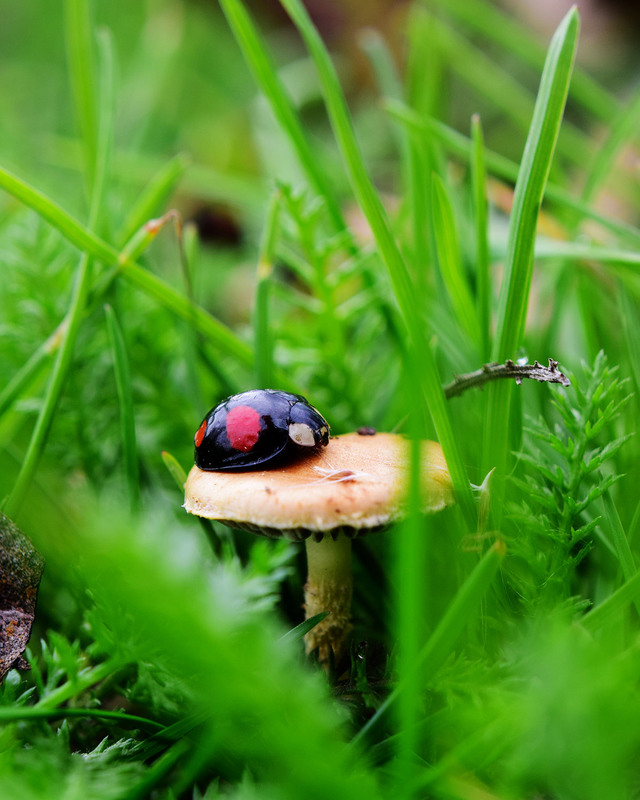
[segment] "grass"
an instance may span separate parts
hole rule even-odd
[[[640,701],[637,679],[640,446],[636,434],[640,385],[637,183],[619,165],[637,141],[638,95],[578,66],[579,13],[570,10],[545,44],[485,0],[415,3],[404,20],[402,59],[392,30],[369,31],[359,39],[372,80],[357,84],[356,36],[339,59],[298,0],[281,0],[280,29],[241,0],[221,0],[219,10],[194,4],[150,3],[127,14],[69,0],[59,21],[25,8],[6,18],[17,32],[2,58],[4,128],[0,133],[0,238],[4,272],[0,298],[0,508],[28,534],[46,559],[26,672],[10,671],[0,689],[0,795],[29,798],[415,798],[534,797],[626,800],[636,794]],[[229,393],[265,386],[301,392],[325,414],[336,434],[367,425],[441,441],[456,489],[457,507],[425,519],[414,513],[390,532],[354,542],[354,630],[350,655],[327,676],[302,654],[302,553],[289,543],[271,542],[185,517],[180,487],[192,462],[192,436],[205,412]],[[447,401],[442,386],[486,361],[558,359],[572,386],[498,382]],[[413,446],[408,508],[418,509],[417,452]],[[615,214],[601,205],[604,196],[616,198]]]

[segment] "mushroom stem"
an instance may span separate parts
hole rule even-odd
[[[326,610],[330,614],[305,635],[306,652],[311,653],[317,649],[319,662],[327,667],[330,663],[332,651],[335,662],[339,661],[344,651],[347,637],[351,629],[351,604],[353,585],[353,578],[351,568],[351,539],[340,533],[335,539],[328,535],[317,542],[311,537],[306,540],[306,547],[308,567],[308,576],[305,588],[305,620]]]

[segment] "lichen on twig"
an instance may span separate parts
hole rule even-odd
[[[515,379],[517,385],[521,384],[523,379],[531,379],[539,382],[556,383],[566,386],[570,386],[570,381],[558,368],[558,362],[550,358],[548,367],[541,365],[537,360],[532,364],[520,364],[508,359],[504,364],[492,363],[486,364],[474,372],[455,376],[454,380],[443,388],[447,399],[458,396],[468,389],[482,386],[490,381],[509,378]]]

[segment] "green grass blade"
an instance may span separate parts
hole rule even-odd
[[[463,268],[460,246],[455,224],[453,209],[444,184],[440,176],[433,174],[432,211],[439,266],[446,289],[460,327],[465,332],[472,343],[477,344],[480,339],[480,328],[472,295]]]
[[[59,231],[68,240],[82,251],[92,255],[95,259],[108,263],[117,263],[118,252],[106,243],[89,229],[65,211],[56,203],[41,192],[0,166],[0,187],[32,209]]]
[[[415,355],[406,367],[415,374],[445,454],[453,482],[468,526],[473,529],[475,523],[475,509],[464,464],[451,425],[435,361],[427,343],[415,300],[414,289],[408,271],[396,242],[385,210],[367,172],[353,128],[346,101],[333,65],[322,40],[301,3],[296,0],[281,0],[282,4],[300,32],[318,70],[329,117],[357,200],[370,226],[381,256],[387,267],[398,302],[404,318]]]
[[[359,42],[370,63],[380,92],[383,96],[395,99],[400,102],[404,99],[404,90],[394,62],[394,58],[385,39],[380,32],[372,28],[368,28],[359,35]],[[402,153],[406,149],[407,143],[406,131],[400,130],[396,127],[393,134],[398,151]]]
[[[637,307],[633,302],[630,291],[620,280],[617,291],[617,300],[621,323],[631,375],[634,382],[636,396],[640,395],[640,321],[637,311]],[[640,272],[640,258],[638,265]]]
[[[164,464],[167,470],[174,480],[177,486],[180,490],[182,492],[187,479],[187,474],[182,466],[172,454],[166,451],[162,451],[161,456]]]
[[[500,45],[510,56],[515,53],[522,61],[538,70],[543,66],[546,56],[544,48],[530,31],[525,28],[525,23],[496,5],[492,0],[421,0],[425,4],[440,6],[445,12],[474,31],[482,34],[490,40]],[[589,76],[577,69],[571,87],[571,96],[607,124],[617,113],[620,107],[618,100]]]
[[[480,48],[476,47],[466,38],[447,26],[440,23],[438,41],[441,47],[446,47],[445,60],[470,86],[474,86],[480,93],[486,97],[523,131],[528,131],[534,99],[530,92],[512,76],[511,72],[491,58]],[[592,146],[587,136],[569,122],[564,125],[556,146],[559,154],[572,164],[581,167],[592,158]]]
[[[140,497],[138,459],[135,428],[135,417],[129,363],[123,334],[114,311],[110,305],[105,305],[105,311],[110,343],[113,355],[117,391],[120,407],[121,426],[124,468],[131,510],[135,512],[140,506]]]
[[[563,116],[576,48],[579,22],[577,11],[573,9],[568,14],[552,39],[526,144],[516,186],[509,230],[506,269],[499,300],[496,336],[492,355],[494,360],[501,361],[513,355],[520,343],[524,327],[531,279],[538,212],[540,208]]]
[[[475,247],[477,291],[476,311],[480,328],[481,355],[484,362],[489,361],[491,345],[491,309],[492,287],[490,271],[489,244],[487,204],[486,171],[484,156],[484,142],[480,116],[474,115],[471,126],[471,134],[472,145],[470,153],[473,212],[475,231]]]
[[[123,245],[130,240],[145,223],[165,210],[165,206],[188,167],[191,160],[184,154],[178,154],[161,167],[152,178],[130,210],[116,238],[119,245]]]
[[[282,128],[291,142],[302,166],[315,190],[324,198],[330,218],[338,231],[347,230],[340,207],[309,141],[293,103],[278,75],[276,68],[265,47],[262,40],[241,0],[219,0],[222,9],[256,81],[267,98]]]
[[[417,733],[424,687],[420,671],[415,668],[426,631],[433,630],[434,617],[427,588],[430,574],[423,572],[433,552],[434,531],[438,523],[430,517],[420,514],[421,497],[420,478],[421,465],[420,418],[415,408],[409,421],[411,435],[410,468],[407,509],[407,518],[399,528],[394,561],[396,627],[399,646],[397,662],[398,679],[403,688],[397,700],[396,715],[400,735],[396,744],[396,753],[399,769],[396,781],[398,797],[409,798],[406,788],[414,779],[416,765],[412,754],[418,750]],[[405,385],[411,390],[411,383],[406,380]]]
[[[165,726],[151,719],[118,711],[113,711],[98,709],[76,708],[50,709],[27,706],[0,707],[0,724],[17,721],[42,720],[52,720],[83,717],[97,719],[104,719],[135,727],[151,728],[155,731],[161,732],[165,730]]]
[[[436,673],[453,650],[461,634],[474,618],[497,573],[506,549],[502,541],[496,541],[479,562],[456,594],[447,610],[417,657],[414,668],[420,671],[423,685],[434,677]],[[354,743],[362,741],[382,720],[395,705],[404,688],[400,683],[353,739]]]
[[[498,362],[514,357],[521,342],[527,309],[532,273],[537,220],[564,111],[576,48],[579,24],[578,14],[574,7],[565,17],[551,41],[514,194],[514,203],[509,226],[505,272],[499,298],[495,337],[492,352],[492,360]],[[504,471],[508,452],[508,425],[512,385],[505,383],[489,386],[485,432],[483,471],[488,472],[492,467],[497,467],[494,493],[497,522],[501,512]]]
[[[622,149],[633,137],[637,136],[638,128],[640,121],[640,92],[636,92],[635,96],[621,111],[611,124],[606,141],[597,151],[589,170],[582,194],[582,200],[587,203],[591,202],[597,191],[610,173],[615,163],[616,158]]]
[[[271,328],[269,324],[269,299],[273,267],[275,259],[282,199],[281,189],[277,189],[273,192],[269,205],[258,258],[256,293],[253,322],[254,328],[255,375],[257,388],[273,388],[274,384],[273,367],[274,360],[273,356],[274,346]]]
[[[110,677],[122,667],[122,662],[117,657],[112,657],[94,666],[87,667],[72,678],[57,686],[40,699],[33,707],[39,711],[50,710],[57,708],[91,687],[96,685]]]
[[[636,572],[630,579],[626,580],[624,584],[586,614],[580,621],[583,626],[592,633],[606,625],[621,614],[631,603],[638,605],[640,601],[640,572]]]
[[[392,100],[385,103],[388,112],[420,135],[431,134],[445,145],[447,149],[467,162],[470,157],[470,141],[468,137],[437,120],[429,118],[425,119],[416,114],[413,110],[404,105]],[[606,216],[574,196],[559,186],[548,182],[545,192],[545,199],[574,212],[579,220],[583,218],[590,219],[611,232],[637,246],[640,244],[640,231],[634,226]],[[486,169],[495,177],[515,183],[518,177],[519,167],[517,163],[493,151],[485,149],[484,154]]]
[[[441,149],[436,139],[427,130],[420,136],[408,130],[407,201],[410,209],[413,237],[413,263],[417,265],[416,276],[417,291],[425,294],[430,292],[430,267],[436,263],[434,232],[431,209],[432,178],[433,174],[445,175],[445,169],[440,157]],[[409,106],[422,117],[436,115],[440,109],[443,66],[440,51],[435,42],[438,33],[433,29],[432,18],[422,8],[415,6],[410,9],[410,18],[408,22],[408,48],[405,83],[405,93]]]
[[[229,329],[201,308],[192,304],[187,298],[164,281],[122,255],[113,247],[80,223],[44,194],[0,166],[0,187],[22,201],[55,227],[69,242],[97,260],[109,265],[117,266],[123,277],[188,322],[192,322],[199,332],[213,343],[246,365],[251,366],[253,362],[253,351]]]
[[[97,162],[98,136],[98,111],[96,99],[99,95],[95,73],[93,35],[94,31],[91,20],[91,4],[83,0],[66,0],[64,8],[67,58],[74,104],[84,152],[85,168],[88,188],[92,189],[95,176],[94,172]]]
[[[125,279],[181,318],[190,323],[213,344],[246,366],[253,366],[253,353],[251,348],[222,323],[199,306],[195,306],[188,298],[152,273],[133,262],[126,262],[121,265],[121,274]]]
[[[503,541],[497,540],[478,563],[455,596],[442,619],[419,654],[417,665],[426,681],[432,679],[452,651],[461,634],[477,613],[485,596],[498,572],[500,564],[507,551]]]
[[[585,245],[553,240],[542,240],[537,243],[535,253],[536,260],[563,260],[593,262],[605,265],[615,271],[631,276],[640,274],[640,253],[628,250],[605,248],[593,245]]]
[[[608,524],[610,536],[612,542],[625,579],[629,581],[635,576],[638,570],[616,506],[612,500],[610,492],[606,491],[603,496],[603,499],[606,512],[606,519]],[[640,614],[640,604],[638,604],[638,609]]]
[[[427,264],[430,259],[428,240],[428,228],[425,222],[428,217],[425,176],[428,172],[422,164],[423,160],[424,136],[418,141],[404,126],[392,125],[392,132],[401,162],[401,185],[405,189],[399,193],[407,195],[407,206],[410,211],[413,230],[413,261],[418,264]],[[367,29],[360,37],[361,45],[371,63],[381,95],[402,103],[404,98],[404,89],[395,68],[392,55],[382,35],[373,29]]]
[[[328,616],[328,612],[322,612],[307,619],[288,631],[280,637],[280,641],[301,641],[306,634]]]
[[[6,384],[0,394],[0,418],[23,393],[29,387],[40,377],[43,368],[51,354],[58,350],[66,323],[64,321],[46,341],[41,344],[38,348]]]
[[[69,310],[67,316],[68,324],[63,327],[61,344],[41,409],[34,427],[20,471],[6,504],[5,512],[10,518],[17,514],[25,499],[45,446],[62,390],[71,366],[76,342],[85,311],[92,277],[91,260],[89,254],[85,253],[81,257],[75,280]],[[104,36],[99,41],[101,60],[100,116],[89,222],[89,227],[96,227],[100,218],[110,154],[113,119],[113,66],[111,45],[108,37]]]

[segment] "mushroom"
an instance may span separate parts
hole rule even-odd
[[[325,610],[330,614],[304,636],[307,654],[317,650],[320,663],[329,665],[332,651],[336,664],[342,656],[351,627],[350,611],[353,585],[351,566],[351,539],[381,530],[403,517],[410,468],[409,443],[402,435],[364,430],[331,438],[325,448],[277,468],[246,472],[203,471],[195,465],[190,472],[185,487],[185,509],[190,513],[269,537],[282,537],[295,541],[305,541],[308,567],[304,606],[306,620]],[[421,457],[421,508],[424,513],[435,513],[454,502],[451,480],[440,444],[424,440]]]

